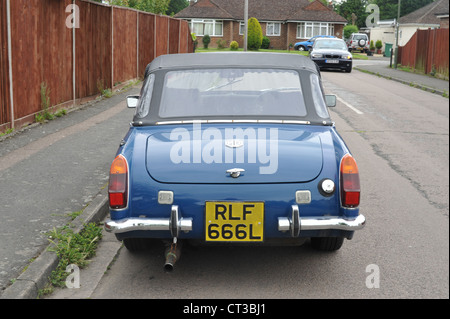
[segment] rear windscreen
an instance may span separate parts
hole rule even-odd
[[[171,71],[166,74],[159,111],[159,117],[164,118],[200,118],[204,116],[234,116],[238,115],[259,117],[276,116],[285,116],[302,117],[307,115],[299,74],[295,71],[274,69],[208,69]]]

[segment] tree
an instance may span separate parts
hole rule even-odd
[[[170,0],[108,0],[104,1],[112,5],[115,5],[128,7],[143,11],[159,14],[165,14],[168,9]],[[95,0],[98,2],[102,2],[103,1]]]
[[[397,18],[398,10],[398,0],[374,0],[374,3],[379,6],[380,10],[380,20],[392,19]],[[401,17],[419,9],[433,2],[435,0],[401,0],[401,10],[400,15]]]
[[[365,21],[369,13],[364,12],[368,2],[367,0],[347,0],[339,3],[336,3],[334,8],[336,12],[347,20],[349,24],[352,24],[352,13],[356,18],[355,25],[359,28],[365,27]]]
[[[172,15],[172,16],[179,12],[190,5],[188,0],[170,0],[168,8],[166,12],[170,15]]]
[[[263,36],[262,30],[261,26],[259,22],[256,18],[250,18],[248,22],[248,42],[247,40],[249,50],[258,50],[261,48]]]
[[[348,25],[344,27],[343,31],[344,35],[344,39],[348,39],[351,35],[353,33],[357,33],[359,30],[357,26],[353,25]]]

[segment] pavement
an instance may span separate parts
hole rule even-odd
[[[366,60],[354,60],[354,70],[357,70],[402,83],[422,90],[448,97],[449,93],[449,81],[440,79],[427,75],[423,75],[391,68],[390,67],[390,58],[380,55],[376,55]]]
[[[34,299],[38,297],[38,292],[47,284],[49,275],[57,267],[58,259],[54,252],[46,250],[50,246],[42,234],[54,227],[63,226],[69,219],[61,213],[73,212],[82,208],[84,212],[72,222],[75,231],[81,231],[84,225],[90,222],[102,222],[108,214],[107,195],[106,185],[109,167],[120,141],[126,132],[133,113],[126,109],[124,101],[127,94],[137,94],[139,87],[135,86],[127,91],[117,93],[110,99],[102,99],[93,102],[49,123],[36,125],[0,138],[0,193],[2,197],[3,212],[0,206],[0,215],[2,219],[0,239],[4,248],[0,247],[0,279],[3,278],[0,299]],[[355,61],[354,69],[419,88],[434,94],[449,94],[449,82],[422,75],[415,74],[389,68],[389,58],[374,56],[367,60]],[[90,280],[83,280],[89,284],[79,289],[69,289],[59,290],[47,298],[88,298],[121,247],[121,243],[117,242],[113,236],[106,235],[101,241],[95,258],[85,274]],[[45,207],[41,217],[33,215],[41,204]],[[30,203],[21,199],[32,193],[37,193]],[[88,177],[77,179],[85,170]],[[25,217],[14,217],[22,210]],[[98,153],[107,154],[100,159],[96,157]],[[20,219],[20,227],[15,225],[16,219]],[[32,228],[30,239],[25,235]],[[49,161],[51,170],[56,174],[49,173]],[[19,255],[18,261],[11,260]],[[24,187],[27,194],[21,193]],[[77,167],[71,172],[71,166]],[[11,246],[11,252],[5,249]],[[38,192],[43,188],[45,192]],[[51,216],[47,218],[44,213]]]

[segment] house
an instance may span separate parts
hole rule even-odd
[[[284,0],[280,1],[268,0],[249,0],[249,17],[255,17],[260,22],[264,36],[270,38],[270,47],[277,49],[287,49],[291,44],[308,39],[316,35],[332,35],[342,38],[343,34],[343,27],[348,23],[345,19],[318,0],[313,1],[307,0]],[[199,44],[204,35],[208,34],[211,38],[210,46],[215,47],[218,41],[222,39],[227,47],[234,39],[242,48],[244,41],[243,36],[245,31],[244,16],[244,0],[200,0],[191,2],[189,6],[175,15],[175,17],[189,21],[192,32],[196,34]]]
[[[395,29],[396,19],[390,19],[388,20],[381,20],[377,22],[377,26],[369,29],[369,39],[375,44],[377,40],[381,40],[383,45],[380,51],[385,52],[385,43],[389,43],[393,45],[395,42]]]
[[[426,29],[448,28],[448,24],[449,0],[437,0],[419,9],[404,16],[399,19],[399,37],[398,42],[399,46],[403,46],[407,44],[416,31]],[[383,44],[388,43],[395,43],[396,21],[394,20],[386,20],[384,21],[379,21],[378,26],[370,30],[370,39],[374,41],[378,40],[382,40]]]
[[[404,46],[414,34],[418,29],[440,28],[441,24],[441,21],[438,16],[442,13],[447,13],[447,18],[448,20],[449,4],[449,0],[437,0],[419,9],[404,16],[399,19],[399,46]]]

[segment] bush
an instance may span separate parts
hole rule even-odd
[[[264,49],[269,49],[270,45],[270,39],[268,37],[264,36],[262,40],[262,43],[261,48]]]
[[[230,50],[235,51],[237,51],[239,47],[239,45],[237,41],[232,41],[230,44]]]
[[[375,44],[375,46],[379,51],[381,49],[383,45],[381,40],[377,40]]]
[[[208,46],[211,40],[209,35],[204,35],[202,41],[205,49],[208,49]]]
[[[248,22],[248,42],[247,40],[249,50],[258,50],[261,48],[263,35],[260,23],[259,22],[256,18],[250,18]]]
[[[373,40],[370,40],[370,49],[372,52],[375,48]]]
[[[351,35],[353,33],[357,33],[359,30],[357,26],[353,25],[347,25],[343,30],[345,40],[346,39],[348,39]]]
[[[217,44],[219,50],[220,48],[220,50],[225,48],[226,46],[226,41],[221,39],[217,40]]]

